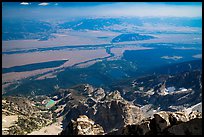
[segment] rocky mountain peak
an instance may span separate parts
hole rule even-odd
[[[103,129],[100,125],[96,124],[95,123],[94,121],[90,119],[85,115],[81,115],[75,120],[71,120],[66,129],[67,130],[65,130],[60,134],[63,135],[102,135],[104,134],[104,130]]]
[[[81,85],[77,85],[71,88],[71,89],[75,90],[84,95],[91,95],[89,94],[93,93],[94,89],[91,85],[87,84],[79,84]]]
[[[108,94],[106,98],[110,100],[110,99],[117,100],[123,100],[123,98],[121,96],[120,92],[117,90],[114,91]]]
[[[68,98],[58,98],[57,102],[59,102],[59,103],[55,105],[62,105],[66,103],[65,107],[60,115],[64,115],[64,120],[63,122],[65,127],[67,127],[67,124],[73,119],[79,118],[79,121],[82,117],[79,115],[85,115],[92,119],[98,124],[102,126],[105,132],[109,132],[109,131],[114,129],[115,128],[120,128],[124,126],[125,125],[132,123],[138,123],[143,118],[143,114],[139,107],[136,106],[124,99],[121,95],[119,91],[114,91],[110,93],[105,93],[105,91],[101,88],[93,88],[92,92],[89,95],[81,94],[81,88],[78,87],[86,87],[83,85],[75,87],[73,91],[70,91],[71,94],[68,94]],[[86,89],[90,89],[90,87],[91,86],[85,85],[89,87]],[[83,99],[83,103],[79,101]],[[75,89],[79,89],[80,91],[79,91]],[[64,102],[63,104],[60,102]]]
[[[97,88],[93,93],[93,98],[98,101],[104,98],[106,94],[105,93],[104,89],[102,88]]]
[[[185,113],[187,112],[174,112],[160,111],[162,112],[155,113],[153,118],[146,118],[144,119],[140,122],[136,124],[131,124],[124,127],[123,128],[111,133],[111,132],[107,134],[120,135],[197,135],[201,133],[202,131],[201,124],[202,126],[202,117],[200,112],[196,112],[194,111],[190,114]],[[194,115],[193,117],[190,115]]]

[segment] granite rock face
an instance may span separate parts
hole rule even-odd
[[[110,131],[124,127],[126,125],[132,124],[136,124],[141,121],[144,117],[144,116],[140,108],[132,103],[124,99],[118,90],[108,93],[107,93],[101,88],[93,88],[91,85],[85,84],[83,85],[76,86],[71,89],[60,90],[59,92],[52,96],[57,96],[56,102],[56,108],[60,108],[61,106],[65,106],[64,107],[61,112],[58,113],[59,116],[63,116],[64,117],[63,122],[63,127],[67,127],[69,122],[74,119],[76,119],[81,115],[85,115],[96,122],[97,124],[101,125],[106,133],[110,132]]]
[[[104,134],[104,130],[103,129],[100,125],[97,124],[96,125],[94,121],[90,119],[86,116],[85,115],[81,115],[75,120],[71,120],[67,127],[64,131],[62,131],[61,135],[102,135]]]
[[[154,114],[154,118],[156,126],[156,128],[157,132],[161,132],[169,126],[170,126],[169,115],[167,112],[160,112],[156,114]]]
[[[116,128],[120,128],[126,125],[140,122],[144,117],[139,107],[135,106],[124,100],[119,100],[118,95],[112,97],[117,99],[109,101],[99,102],[101,103],[96,104],[96,109],[97,111],[95,115],[94,114],[94,119],[103,126],[105,131],[108,132],[113,129]]]
[[[197,118],[193,119],[189,121],[176,125],[173,126],[168,129],[168,133],[172,135],[202,135],[202,118]]]
[[[137,124],[128,125],[119,130],[108,134],[121,135],[202,135],[202,114],[199,112],[194,112],[194,111],[189,114],[185,112],[167,112],[164,111],[154,114],[154,118],[147,118],[142,120],[142,121]]]
[[[104,134],[107,135],[202,135],[202,120],[201,113],[197,112],[193,112],[189,114],[188,114],[184,112],[168,112],[162,111],[164,112],[161,112],[154,114],[154,118],[144,118],[143,120],[136,124],[130,124],[123,127],[117,130],[116,129]],[[89,132],[93,135],[95,135],[93,131],[94,130],[90,131]],[[193,114],[195,118],[191,119],[191,118]]]

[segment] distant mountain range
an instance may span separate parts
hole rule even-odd
[[[61,29],[65,29],[82,30],[104,30],[106,26],[107,27],[110,26],[117,24],[119,25],[121,22],[122,21],[118,18],[98,18],[94,19],[82,19],[74,21],[66,22],[62,24],[59,25]]]
[[[86,19],[80,18],[76,19],[67,21],[66,20],[62,22],[58,23],[50,21],[34,20],[26,20],[20,19],[13,21],[15,20],[10,20],[4,19],[2,23],[2,40],[17,40],[30,39],[47,40],[55,37],[52,34],[57,32],[60,29],[69,29],[77,31],[92,30],[101,30],[117,32],[124,33],[128,33],[132,32],[131,29],[134,32],[138,32],[142,33],[142,31],[137,28],[140,27],[150,23],[150,26],[159,25],[167,26],[184,27],[194,27],[201,28],[202,26],[202,18],[84,18]],[[153,33],[168,33],[168,30],[163,31],[155,30],[149,32]],[[143,32],[148,32],[143,29]],[[170,33],[175,32],[173,31],[169,31]]]
[[[19,40],[32,39],[47,40],[50,38],[52,38],[55,37],[50,34],[53,33],[56,31],[51,23],[46,22],[42,21],[30,20],[14,20],[16,21],[10,20],[4,20],[2,23],[2,40]]]

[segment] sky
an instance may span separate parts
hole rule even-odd
[[[2,2],[2,17],[5,18],[30,18],[28,19],[35,18],[58,18],[79,17],[99,17],[103,16],[108,17],[161,17],[202,17],[202,2],[40,2]]]

